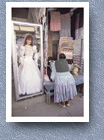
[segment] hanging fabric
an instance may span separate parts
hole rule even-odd
[[[52,32],[49,32],[48,37],[48,58],[49,56],[52,57]]]
[[[75,39],[78,39],[79,37],[79,22],[80,14],[81,13],[77,14],[76,18],[76,22],[75,33]]]
[[[60,16],[60,12],[51,12],[50,14],[51,18],[50,25],[50,31],[60,31],[61,29]]]
[[[84,72],[84,53],[82,52],[81,64],[81,68],[80,73],[83,74]]]
[[[59,40],[59,32],[52,32],[52,40]]]
[[[81,39],[78,39],[74,41],[74,54],[73,63],[76,64],[80,65],[80,61],[81,47]]]
[[[82,39],[83,37],[83,27],[79,28],[79,39]]]
[[[82,39],[78,39],[74,41],[74,45],[75,43],[74,47],[74,51],[73,64],[78,64],[81,68],[80,69],[80,73],[83,74],[84,66],[84,53],[83,40]]]
[[[80,73],[83,74],[84,70],[84,54],[83,43],[83,39],[81,39],[81,47],[80,60],[80,64],[81,70],[80,68]]]
[[[66,13],[68,14],[62,14],[61,17],[61,26],[60,37],[66,37],[64,36],[69,37],[71,36],[71,18],[70,13]]]
[[[28,22],[35,23],[39,24],[39,10],[41,9],[37,8],[29,8],[28,17]]]
[[[39,24],[41,21],[43,24],[43,19],[42,21],[44,14],[45,16],[45,8],[29,8],[28,17],[28,22]]]

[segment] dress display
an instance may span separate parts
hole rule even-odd
[[[19,77],[18,82],[19,80],[19,95],[23,94],[21,95],[36,93],[42,91],[42,83],[40,70],[39,70],[37,62],[37,57],[39,53],[37,53],[37,49],[36,46],[34,46],[32,47],[32,51],[30,52],[26,50],[26,46],[21,46],[20,55],[20,63],[18,71]]]

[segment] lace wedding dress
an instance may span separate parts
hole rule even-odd
[[[41,74],[37,64],[35,60],[33,60],[33,55],[34,53],[37,54],[36,46],[33,46],[33,48],[31,52],[30,52],[26,50],[26,46],[22,46],[21,48],[20,55],[20,59],[19,72],[18,70],[19,76],[19,95],[23,94],[21,95],[36,93],[41,91],[42,89],[42,85]]]

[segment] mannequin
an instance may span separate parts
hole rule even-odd
[[[22,96],[20,95],[24,95],[40,92],[42,90],[42,86],[41,75],[40,70],[39,70],[37,62],[38,58],[37,56],[39,56],[37,52],[37,50],[36,46],[33,45],[33,39],[32,35],[28,34],[29,35],[25,35],[27,36],[25,37],[23,46],[21,46],[20,55],[19,63],[20,61],[19,70],[19,95]]]

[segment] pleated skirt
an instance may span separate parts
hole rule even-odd
[[[66,101],[65,102],[69,100],[69,99],[73,99],[75,95],[76,96],[77,95],[76,84],[75,86],[75,81],[71,73],[70,72],[66,72],[58,73],[58,71],[55,75],[54,90],[54,102],[57,103],[62,102]]]

